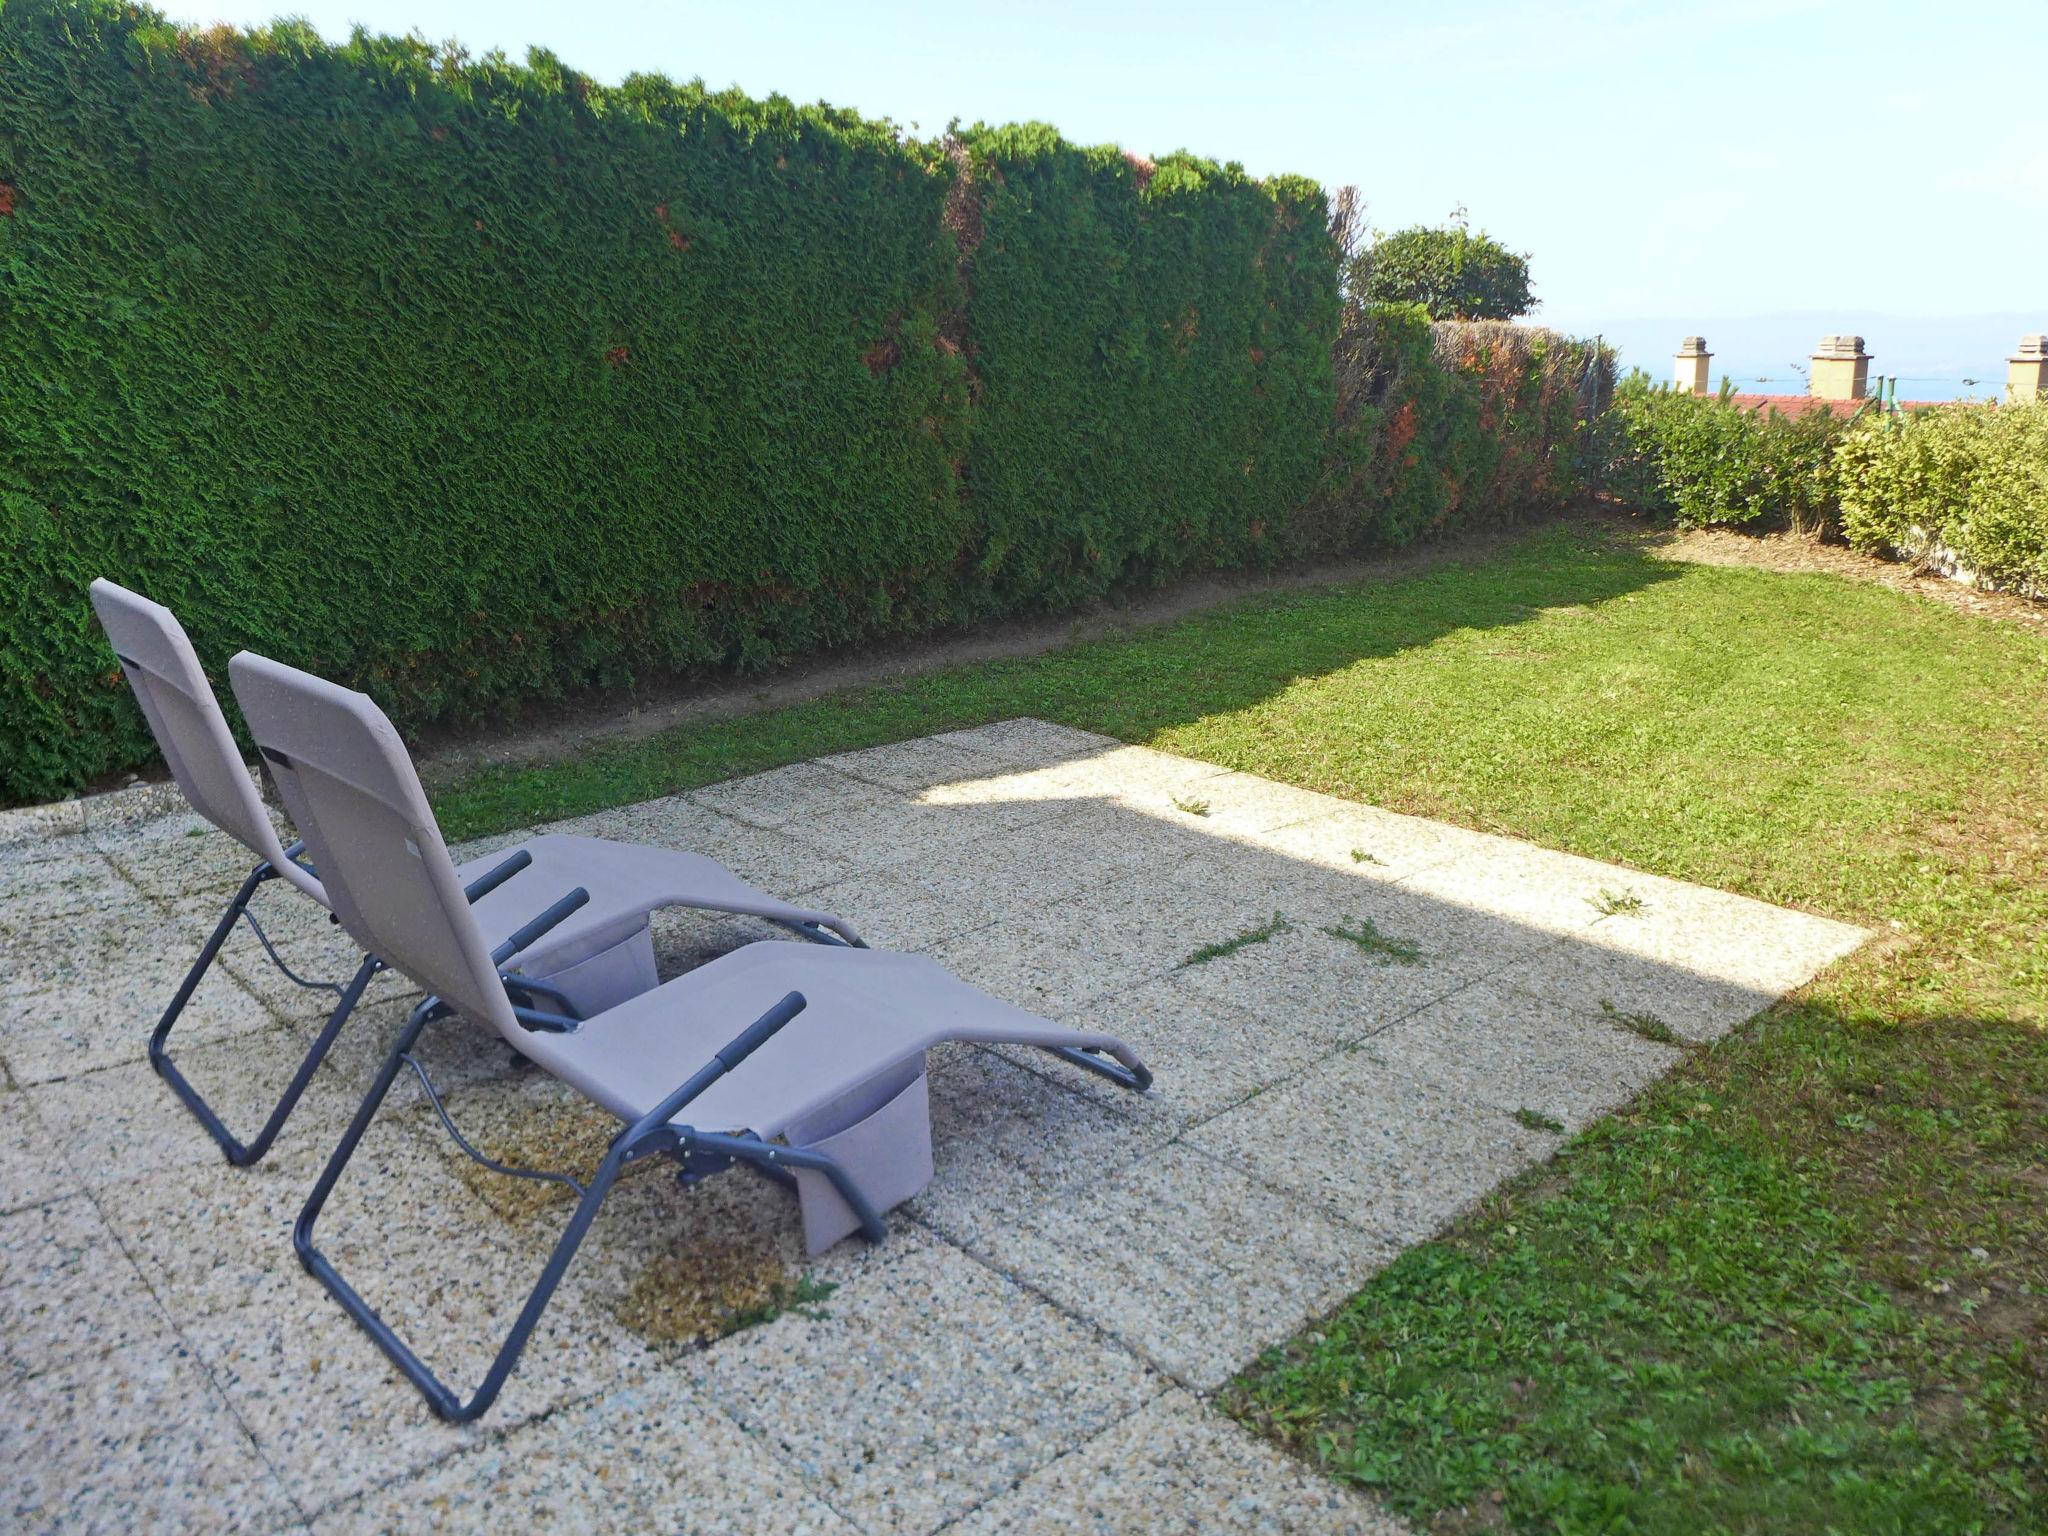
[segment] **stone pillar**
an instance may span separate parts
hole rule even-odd
[[[1675,383],[1679,392],[1700,395],[1710,393],[1710,363],[1712,354],[1705,349],[1704,338],[1698,335],[1683,338],[1675,357]]]
[[[2022,337],[2016,353],[2009,360],[2006,400],[2016,404],[2048,399],[2048,335],[2035,334]]]
[[[1824,336],[1811,359],[1808,394],[1814,398],[1837,400],[1856,400],[1864,398],[1867,393],[1870,356],[1863,351],[1863,337],[1850,335]]]

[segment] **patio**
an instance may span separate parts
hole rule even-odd
[[[931,1064],[937,1177],[873,1250],[851,1241],[806,1264],[794,1208],[766,1184],[734,1177],[683,1190],[650,1164],[612,1199],[499,1406],[479,1427],[441,1425],[291,1257],[289,1224],[411,998],[384,976],[266,1164],[232,1171],[142,1060],[148,1030],[247,861],[155,788],[5,818],[0,1043],[8,1106],[0,1131],[0,1320],[13,1458],[2,1507],[28,1527],[359,1531],[483,1526],[789,1531],[1096,1530],[1395,1531],[1385,1514],[1270,1449],[1204,1404],[1205,1395],[1493,1188],[1680,1060],[1684,1042],[1709,1042],[1865,940],[1860,928],[1358,804],[1032,720],[1016,720],[797,765],[559,827],[703,851],[768,889],[846,914],[875,945],[927,951],[962,976],[1043,1014],[1123,1033],[1159,1074],[1140,1101],[1039,1056],[955,1048]],[[324,1220],[322,1244],[451,1381],[474,1375],[553,1239],[565,1202],[474,1167],[447,1140],[418,1090],[402,1084]],[[244,930],[173,1037],[184,1069],[237,1129],[254,1122],[318,1026],[323,1000],[277,976]],[[429,1034],[431,1065],[457,1123],[489,1153],[520,1163],[588,1166],[613,1128],[480,1032],[452,1023]],[[344,976],[355,958],[311,903],[269,886],[256,912],[303,974]],[[738,920],[672,916],[656,924],[666,973],[774,931]]]

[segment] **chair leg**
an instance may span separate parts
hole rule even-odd
[[[314,1244],[313,1228],[326,1201],[396,1079],[424,1027],[438,1015],[438,1003],[430,998],[413,1010],[352,1123],[324,1169],[294,1227],[294,1246],[304,1268],[321,1282],[443,1420],[461,1423],[479,1419],[495,1402],[609,1192],[625,1167],[652,1154],[685,1155],[694,1147],[760,1167],[773,1177],[794,1166],[824,1172],[858,1216],[870,1242],[885,1238],[887,1226],[837,1162],[825,1154],[773,1145],[753,1138],[702,1133],[669,1123],[644,1121],[621,1132],[611,1144],[478,1388],[467,1401],[438,1379],[418,1355],[344,1279]]]
[[[481,1416],[495,1401],[622,1167],[634,1157],[623,1136],[615,1141],[586,1190],[512,1328],[475,1393],[466,1401],[444,1383],[348,1283],[314,1244],[313,1229],[320,1212],[386,1096],[425,1025],[435,1017],[436,1001],[429,999],[416,1008],[392,1048],[342,1141],[336,1148],[295,1223],[293,1242],[303,1267],[321,1283],[417,1389],[438,1417],[449,1422],[469,1422]]]
[[[148,1055],[153,1069],[167,1082],[223,1152],[229,1164],[249,1167],[266,1155],[380,963],[367,955],[351,982],[341,989],[337,1004],[256,1139],[246,1144],[237,1139],[168,1055],[167,1041],[171,1031],[261,883],[276,877],[268,862],[251,869],[151,1034]]]

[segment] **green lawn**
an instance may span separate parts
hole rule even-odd
[[[1548,528],[1494,557],[1380,584],[1246,601],[1171,626],[1017,662],[962,669],[765,715],[712,723],[556,767],[488,772],[438,797],[450,833],[469,834],[615,804],[818,753],[1019,714],[1035,714],[1326,791],[1476,826],[1865,923],[1887,938],[1592,1131],[1436,1242],[1411,1251],[1336,1314],[1232,1386],[1226,1407],[1413,1518],[1445,1528],[1587,1531],[2040,1531],[2048,1526],[2048,639],[1841,578],[1662,563],[1609,527]]]

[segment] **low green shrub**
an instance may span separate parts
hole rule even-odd
[[[1844,438],[1838,453],[1842,529],[1851,544],[1860,549],[1964,569],[1983,581],[2040,595],[2048,594],[2048,400],[2022,405],[1937,407],[1868,420]]]
[[[1725,387],[1718,396],[1695,395],[1653,383],[1637,369],[1615,390],[1612,412],[1601,427],[1602,485],[1625,504],[1672,519],[1684,527],[1776,525],[1817,532],[1831,525],[1837,509],[1835,450],[1851,423],[1827,410],[1812,410],[1793,417],[1770,407],[1752,409],[1736,405]]]

